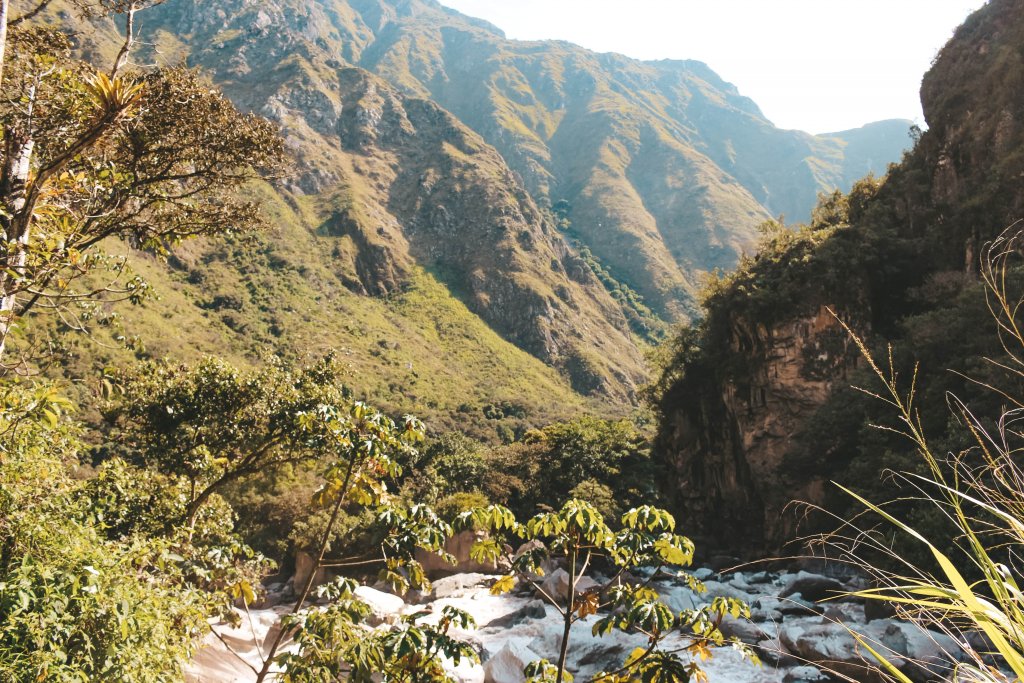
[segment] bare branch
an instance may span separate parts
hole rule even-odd
[[[118,72],[127,62],[131,50],[135,42],[134,33],[134,20],[137,9],[137,5],[133,2],[130,3],[125,12],[126,20],[126,27],[125,40],[115,60],[110,73],[111,79],[116,78]]]
[[[20,16],[13,19],[8,22],[8,27],[15,27],[25,22],[33,19],[37,16],[51,4],[53,0],[42,0],[37,6]],[[4,4],[7,5],[7,0],[4,0]]]

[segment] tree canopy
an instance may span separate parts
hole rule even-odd
[[[12,368],[25,359],[4,354],[10,335],[31,309],[58,313],[69,326],[80,328],[89,304],[106,295],[140,301],[149,290],[142,280],[130,276],[126,256],[107,253],[106,240],[119,237],[132,247],[165,255],[172,246],[191,237],[254,229],[262,224],[256,206],[238,198],[237,189],[251,180],[281,167],[285,155],[274,125],[256,115],[241,113],[198,72],[180,67],[124,72],[125,58],[134,41],[134,14],[148,3],[112,1],[89,5],[86,9],[126,15],[126,42],[108,73],[74,57],[68,37],[61,32],[17,23],[6,37],[0,117],[3,138],[0,165],[0,363]]]

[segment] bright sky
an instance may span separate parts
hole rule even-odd
[[[907,118],[924,126],[918,95],[920,81],[934,56],[968,14],[984,4],[982,0],[690,0],[440,0],[444,4],[470,16],[484,18],[504,30],[510,39],[563,39],[600,52],[618,52],[638,59],[698,59],[755,101],[777,126],[819,133],[846,130],[880,119]]]

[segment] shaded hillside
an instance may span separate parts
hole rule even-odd
[[[850,503],[827,482],[841,480],[879,500],[892,495],[879,475],[887,468],[915,468],[906,444],[864,425],[893,423],[888,407],[847,388],[852,384],[873,388],[877,380],[865,371],[847,335],[830,311],[867,338],[882,358],[888,341],[896,342],[895,366],[906,384],[918,360],[922,365],[916,402],[939,452],[958,452],[969,443],[960,425],[947,419],[947,391],[962,397],[982,414],[999,414],[992,397],[966,377],[1002,386],[1016,381],[982,359],[1002,354],[976,273],[983,246],[1024,215],[1024,156],[1024,96],[1020,93],[1024,74],[1024,1],[995,0],[969,18],[939,55],[921,88],[928,128],[913,151],[881,182],[861,181],[849,196],[835,195],[817,209],[811,223],[796,233],[775,232],[763,243],[760,255],[743,263],[738,272],[717,282],[707,302],[705,322],[676,342],[676,357],[662,377],[660,450],[675,466],[678,504],[718,549],[752,554],[776,549],[793,537],[797,518],[782,511],[793,498],[824,504],[841,513]]]

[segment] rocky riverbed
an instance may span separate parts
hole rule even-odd
[[[654,582],[664,601],[677,612],[723,596],[743,598],[752,608],[751,620],[727,619],[721,630],[756,647],[762,662],[755,666],[729,647],[715,651],[713,658],[702,664],[712,683],[797,683],[815,681],[851,680],[868,682],[876,679],[864,668],[865,650],[850,631],[862,634],[876,650],[887,653],[914,681],[944,681],[960,648],[953,639],[940,633],[926,632],[856,601],[828,599],[840,592],[858,587],[860,579],[812,573],[739,572],[721,575],[703,569],[696,572],[708,589],[700,595],[668,579]],[[496,576],[477,573],[462,573],[434,581],[432,593],[405,599],[370,587],[359,588],[358,595],[374,610],[373,624],[385,623],[412,612],[431,611],[439,616],[443,606],[452,605],[473,614],[479,628],[455,635],[475,645],[482,663],[450,668],[459,683],[523,683],[523,665],[542,656],[554,660],[559,648],[562,625],[556,610],[525,590],[508,595],[492,596],[488,591]],[[288,607],[284,605],[250,611],[251,619],[243,614],[241,628],[216,623],[217,638],[212,633],[188,668],[186,680],[192,683],[247,683],[255,679],[251,667],[261,664],[254,642],[265,640]],[[569,665],[578,682],[623,660],[634,647],[642,644],[642,638],[617,632],[605,637],[592,637],[589,626],[599,617],[591,616],[572,632]],[[567,579],[564,572],[556,569],[545,581],[556,583]],[[271,603],[281,598],[271,593]]]

